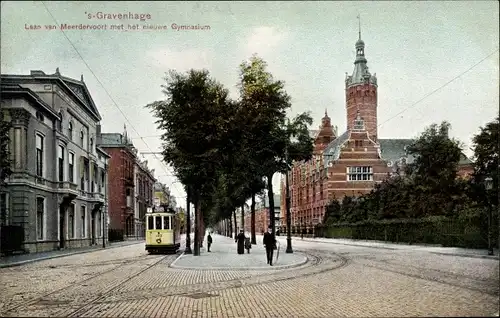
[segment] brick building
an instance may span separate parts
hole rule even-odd
[[[140,161],[137,157],[136,159],[134,169],[134,181],[135,185],[134,206],[134,223],[135,231],[134,236],[139,237],[145,237],[145,216],[147,209],[153,207],[153,199],[154,187],[156,180],[154,176],[154,169],[148,169],[148,161]]]
[[[326,206],[334,198],[341,200],[345,196],[358,196],[371,192],[376,182],[380,182],[414,159],[406,153],[406,147],[411,144],[412,139],[380,139],[377,130],[377,78],[368,71],[367,62],[364,52],[365,45],[360,36],[355,45],[356,51],[356,56],[352,75],[346,75],[345,83],[347,127],[346,131],[339,135],[336,126],[334,130],[326,111],[318,131],[310,131],[314,141],[313,158],[307,162],[295,163],[289,173],[291,205],[291,220],[292,227],[299,227],[311,233],[314,225],[322,222]],[[465,175],[470,174],[472,170],[471,162],[466,156],[462,154],[460,174]],[[286,221],[285,191],[284,181],[282,179],[281,194],[282,219]]]
[[[134,174],[134,170],[137,160],[137,151],[128,137],[125,129],[124,134],[116,133],[101,133],[101,128],[98,124],[97,131],[97,141],[99,145],[106,153],[110,155],[108,170],[108,185],[109,193],[108,197],[109,229],[123,233],[123,236],[135,236],[135,216],[134,197],[135,191]]]

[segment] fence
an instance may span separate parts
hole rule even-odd
[[[321,225],[316,226],[314,235],[318,237],[335,238],[342,238],[364,240],[375,240],[399,243],[418,244],[438,244],[447,247],[482,248],[487,248],[488,242],[488,233],[486,229],[478,224],[463,222],[455,220],[440,218],[441,219],[403,219],[383,221],[370,221],[353,224],[334,224],[325,226]],[[492,223],[492,245],[498,248],[498,222]]]

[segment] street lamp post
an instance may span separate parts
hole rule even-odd
[[[286,200],[286,213],[287,235],[287,244],[286,253],[293,253],[291,238],[291,219],[290,202],[289,181],[288,173],[289,171],[288,166],[285,174]],[[288,165],[288,151],[286,151],[285,156],[286,160]]]
[[[493,181],[491,177],[486,177],[484,181],[485,183],[486,194],[487,198],[488,212],[488,255],[494,255],[491,239],[492,233],[491,227],[492,219],[492,210],[489,198],[489,191],[492,189],[493,185]]]

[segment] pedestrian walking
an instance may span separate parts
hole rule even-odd
[[[240,233],[238,234],[236,239],[235,242],[237,242],[237,253],[240,254],[244,254],[244,248],[245,236],[243,230],[240,230]]]
[[[245,237],[245,248],[247,251],[247,253],[250,253],[251,246],[251,242],[250,237]]]
[[[272,262],[273,256],[273,252],[276,245],[276,240],[273,236],[272,232],[272,228],[273,227],[269,226],[268,231],[264,234],[263,243],[265,246],[266,251],[267,263],[271,266],[273,266]]]
[[[207,244],[208,252],[210,252],[210,248],[212,243],[212,239],[211,234],[210,232],[207,237]]]

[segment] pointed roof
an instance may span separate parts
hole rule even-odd
[[[354,63],[354,69],[352,75],[346,77],[346,87],[349,87],[355,85],[370,83],[376,86],[377,84],[376,75],[371,75],[368,69],[367,62],[365,55],[365,44],[361,37],[361,28],[359,23],[359,38],[355,44],[356,52],[356,57]],[[358,19],[360,20],[360,16],[358,15]]]
[[[82,108],[97,121],[103,120],[97,108],[85,83],[68,77],[62,76],[60,73],[59,68],[56,68],[55,74],[47,74],[40,70],[32,70],[29,75],[1,74],[2,82],[7,83],[15,83],[19,84],[26,83],[30,83],[34,81],[39,82],[47,82],[54,81],[58,82],[59,86],[74,99],[75,99]]]

